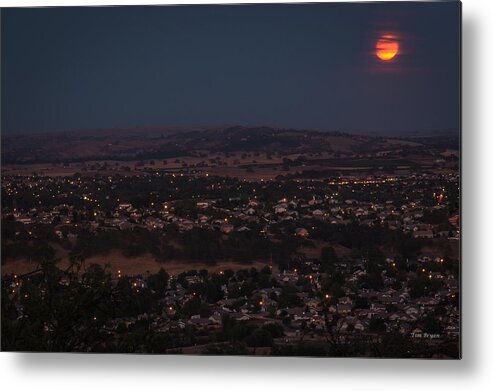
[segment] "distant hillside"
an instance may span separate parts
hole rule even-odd
[[[402,149],[419,151],[425,147],[441,148],[440,144],[446,142],[442,148],[451,148],[458,143],[450,140],[450,136],[444,139],[439,137],[399,139],[371,136],[362,136],[346,134],[338,132],[325,132],[296,129],[280,129],[268,127],[251,127],[236,126],[210,129],[165,127],[122,129],[103,129],[72,132],[10,136],[2,137],[2,163],[68,162],[92,160],[125,160],[164,159],[182,156],[202,156],[213,153],[259,152],[283,154],[313,154],[330,152],[349,156],[358,154],[395,152]]]

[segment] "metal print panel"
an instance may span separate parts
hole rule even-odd
[[[1,9],[2,144],[1,255],[2,288],[1,349],[7,351],[412,358],[460,359],[460,66],[461,8],[459,1],[293,4],[39,8]]]

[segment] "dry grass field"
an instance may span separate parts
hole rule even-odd
[[[106,255],[90,257],[85,261],[85,265],[96,264],[103,266],[107,266],[108,270],[113,276],[117,276],[119,271],[124,275],[143,275],[156,273],[161,267],[171,275],[176,275],[186,271],[206,269],[212,272],[216,272],[227,269],[236,270],[254,267],[260,269],[270,264],[268,260],[248,263],[242,263],[231,260],[223,260],[211,265],[203,262],[199,262],[171,260],[163,263],[157,262],[153,256],[148,254],[132,258],[124,257],[120,252],[114,251]],[[33,271],[39,268],[37,264],[26,259],[18,259],[2,264],[1,269],[2,275],[9,274],[17,274],[22,275]],[[58,266],[62,269],[67,268],[71,263],[66,255],[61,257]]]

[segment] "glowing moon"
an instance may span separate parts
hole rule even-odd
[[[395,36],[391,35],[382,35],[378,40],[376,44],[375,53],[378,58],[383,61],[389,61],[393,59],[399,52],[399,44]]]

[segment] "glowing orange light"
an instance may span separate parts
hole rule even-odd
[[[379,59],[383,61],[389,61],[393,59],[397,55],[399,51],[399,45],[394,35],[384,35],[380,38],[379,38],[376,44],[376,54]]]

